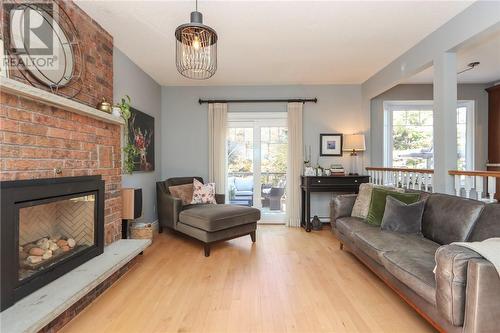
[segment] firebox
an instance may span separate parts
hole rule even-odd
[[[86,176],[46,179],[10,181],[0,182],[1,194],[1,219],[0,223],[1,251],[1,310],[8,308],[18,300],[38,289],[92,258],[103,253],[104,241],[104,182],[100,176]]]

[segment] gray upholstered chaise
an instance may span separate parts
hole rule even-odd
[[[157,202],[160,232],[165,228],[169,228],[197,239],[204,243],[205,256],[210,256],[210,245],[215,242],[235,238],[246,235],[250,235],[253,242],[256,240],[256,225],[258,220],[260,220],[260,210],[254,208],[234,205],[228,205],[224,204],[224,195],[216,195],[216,200],[218,204],[183,205],[181,199],[176,198],[171,195],[169,189],[170,186],[180,185],[193,183],[193,178],[203,183],[203,179],[199,177],[178,177],[168,179],[165,181],[157,182]]]
[[[442,194],[431,194],[427,199],[422,222],[422,235],[402,234],[382,230],[378,227],[366,224],[361,219],[350,216],[357,195],[342,195],[335,198],[332,203],[332,229],[341,243],[341,248],[346,248],[355,255],[430,322],[441,331],[475,333],[500,332],[500,277],[492,264],[473,251],[450,243],[458,241],[480,241],[493,237],[500,237],[500,204],[485,204],[481,202]],[[436,274],[432,272],[436,266]]]

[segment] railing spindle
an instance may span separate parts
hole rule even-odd
[[[495,202],[495,199],[494,199],[496,191],[496,177],[489,176],[488,179],[488,188],[489,198],[490,202]]]
[[[482,200],[482,195],[484,183],[484,180],[482,176],[475,176],[476,180],[476,184],[475,188],[476,192],[476,196],[477,200]]]

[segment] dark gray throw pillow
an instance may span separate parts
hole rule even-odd
[[[423,213],[425,205],[425,201],[423,200],[410,204],[406,204],[388,195],[386,199],[386,204],[381,226],[382,230],[404,233],[417,234],[421,233],[421,226]]]

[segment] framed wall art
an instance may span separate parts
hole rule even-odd
[[[131,112],[131,116],[129,120],[129,136],[130,140],[135,146],[139,153],[137,157],[134,161],[134,171],[154,171],[155,167],[154,135],[154,119],[153,117],[134,108],[130,108]]]
[[[338,133],[334,134],[320,134],[320,156],[342,156],[342,139],[343,135]]]

